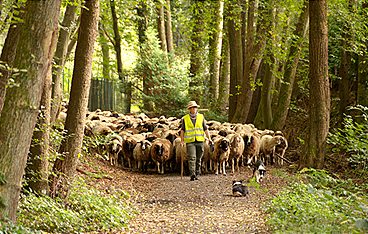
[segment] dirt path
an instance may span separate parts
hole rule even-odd
[[[286,184],[285,179],[275,176],[275,169],[269,169],[260,189],[250,188],[250,197],[232,197],[232,181],[240,179],[247,180],[251,174],[250,169],[246,168],[242,168],[240,173],[230,174],[226,176],[210,174],[202,175],[198,181],[189,181],[189,177],[181,178],[179,174],[169,174],[165,175],[151,174],[145,174],[113,168],[103,165],[113,176],[114,185],[130,192],[133,196],[134,203],[137,208],[139,213],[129,224],[129,229],[123,233],[270,233],[265,223],[265,215],[261,208],[265,202],[273,196]]]

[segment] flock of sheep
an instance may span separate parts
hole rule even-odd
[[[188,160],[185,144],[182,144],[179,135],[181,120],[175,117],[148,118],[145,114],[133,115],[125,115],[104,111],[97,110],[88,114],[85,127],[85,136],[93,136],[104,135],[107,143],[104,145],[102,154],[106,154],[111,164],[116,166],[145,171],[150,165],[154,165],[158,172],[164,174],[165,170],[177,171],[180,170],[182,177]],[[235,168],[239,171],[239,165],[250,165],[259,159],[263,161],[266,165],[271,164],[283,165],[285,151],[288,146],[287,140],[280,131],[274,132],[270,130],[260,130],[256,128],[251,124],[240,124],[222,123],[215,121],[207,121],[208,128],[213,142],[212,146],[207,138],[204,144],[204,155],[202,161],[202,173],[207,173],[214,172],[226,175],[226,168],[231,165],[231,170],[234,174]],[[97,149],[101,152],[102,149]]]

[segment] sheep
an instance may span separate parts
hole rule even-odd
[[[183,177],[184,171],[184,163],[186,163],[188,162],[188,158],[186,146],[187,145],[183,144],[182,145],[181,138],[179,137],[175,139],[173,145],[175,156],[176,162],[179,163],[180,167],[181,177]]]
[[[213,142],[211,145],[208,139],[206,139],[206,141],[204,143],[204,151],[202,161],[202,172],[208,173],[208,164],[211,160],[211,156],[214,150],[214,147]],[[210,163],[210,170],[212,170],[212,167]]]
[[[171,159],[170,157],[171,155],[171,148],[172,146],[169,140],[160,138],[158,138],[152,143],[151,150],[151,155],[154,162],[156,163],[157,167],[158,173],[164,174],[164,169],[165,163]],[[160,170],[160,166],[161,164],[161,168]]]
[[[236,172],[235,171],[235,165],[236,163],[237,172],[239,172],[240,171],[239,166],[239,160],[241,157],[243,153],[244,149],[244,141],[242,137],[238,134],[230,134],[226,137],[230,140],[230,157],[232,164],[232,173]]]
[[[218,137],[214,139],[214,151],[211,158],[214,163],[215,169],[215,174],[218,175],[218,168],[220,165],[220,173],[224,175],[226,175],[226,169],[225,171],[226,164],[229,158],[230,150],[230,146],[229,148],[230,143],[229,139],[226,138],[221,136],[218,136]]]
[[[133,158],[137,163],[137,169],[142,171],[146,170],[148,162],[149,162],[151,158],[150,151],[152,144],[152,143],[147,140],[143,140],[143,141],[138,142],[134,148],[133,153]]]
[[[285,152],[288,147],[288,143],[287,139],[286,139],[281,131],[276,131],[275,134],[275,136],[281,136],[280,141],[280,142],[275,148],[275,153],[277,157],[276,161],[278,165],[283,165],[284,160],[287,160],[284,157]]]
[[[133,169],[133,164],[134,160],[133,155],[133,151],[137,143],[145,139],[143,135],[139,134],[135,134],[127,137],[126,138],[123,142],[122,153],[123,151],[123,161],[125,160],[128,161],[128,167],[132,169]],[[124,166],[123,162],[122,164]]]
[[[123,138],[120,136],[116,134],[109,134],[107,138],[107,151],[109,160],[111,165],[113,166],[118,164],[118,155],[121,150],[122,150],[122,146]]]
[[[260,139],[259,134],[255,131],[243,135],[244,145],[245,143],[243,155],[246,161],[246,164],[249,166],[252,162],[252,160],[254,164],[257,161],[260,150]]]
[[[281,143],[282,136],[276,135],[278,136],[264,135],[261,137],[260,152],[263,156],[262,161],[266,163],[265,164],[269,162],[271,165],[274,164],[274,159],[275,147]]]

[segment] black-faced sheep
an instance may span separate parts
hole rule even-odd
[[[281,143],[282,136],[274,136],[268,135],[264,135],[261,137],[260,152],[262,158],[261,160],[266,164],[270,163],[271,165],[274,164],[274,159],[275,147]]]
[[[136,135],[127,136],[125,140],[123,142],[122,148],[123,158],[123,162],[126,161],[128,162],[128,167],[132,169],[133,169],[134,166],[133,165],[134,162],[133,151],[137,143],[144,140],[145,138],[143,135],[139,134],[134,134]],[[124,166],[124,163],[121,164]]]
[[[239,172],[240,171],[239,166],[239,161],[242,155],[243,155],[244,147],[244,141],[242,137],[238,134],[230,134],[226,137],[230,140],[230,157],[232,165],[232,173],[236,172],[235,171],[235,164],[236,166],[237,172]]]
[[[218,173],[218,169],[220,166],[220,172],[221,174],[226,175],[226,169],[225,171],[226,164],[229,158],[230,150],[230,143],[229,139],[226,138],[221,136],[218,136],[218,137],[214,139],[214,151],[212,155],[212,160],[214,164],[215,168],[215,172],[216,176]]]
[[[137,169],[140,170],[145,171],[147,168],[148,162],[149,162],[151,158],[150,151],[152,144],[152,143],[147,140],[144,140],[137,143],[133,151],[133,157],[134,159],[137,163]]]
[[[170,153],[172,145],[171,144],[169,140],[165,139],[158,138],[152,143],[151,152],[151,156],[154,162],[156,163],[158,172],[162,174],[164,174],[164,171],[165,163],[170,160],[171,153]],[[161,165],[161,169],[160,167]]]
[[[107,151],[109,160],[111,165],[117,165],[118,163],[118,155],[121,150],[122,150],[122,146],[123,138],[120,136],[116,134],[110,134],[107,138]]]

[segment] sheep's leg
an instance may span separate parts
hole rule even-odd
[[[218,162],[216,161],[214,161],[215,173],[215,175],[218,175]]]
[[[240,157],[238,158],[236,158],[236,165],[237,171],[239,174],[240,170],[239,165],[239,161]]]
[[[158,173],[160,174],[160,164],[157,160],[156,164]]]
[[[235,165],[234,164],[236,160],[234,159],[236,158],[232,158],[232,172],[234,175],[235,169]]]
[[[212,166],[213,162],[211,158],[210,161],[210,165],[209,165],[211,173],[213,170],[213,164]]]
[[[222,174],[225,175],[226,175],[226,169],[225,171],[227,161],[223,161],[222,163],[223,169]]]
[[[137,163],[138,164],[137,167],[138,170],[141,170],[142,166],[142,161],[140,160],[138,160]]]
[[[165,163],[163,162],[161,163],[162,169],[161,170],[161,174],[164,174]]]

